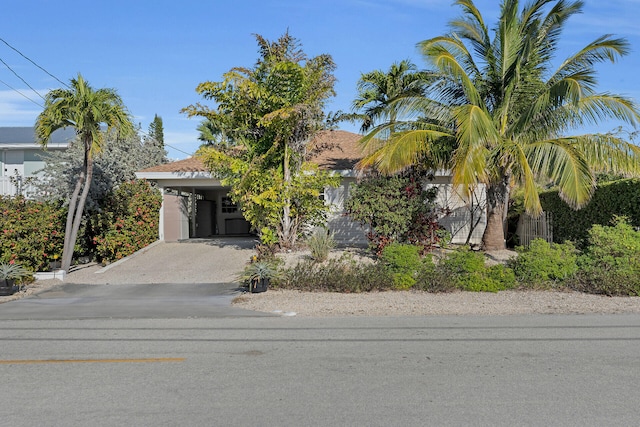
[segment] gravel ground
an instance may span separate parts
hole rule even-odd
[[[416,291],[396,291],[348,294],[317,292],[304,292],[288,290],[269,290],[264,293],[254,294],[246,293],[234,300],[233,305],[246,309],[263,312],[279,312],[308,317],[379,316],[471,315],[553,314],[595,314],[640,313],[640,297],[609,297],[573,292],[549,291],[504,291],[496,293],[459,292],[438,294]],[[516,255],[513,251],[505,250],[487,253],[487,265],[501,263]],[[286,265],[291,266],[299,259],[309,255],[303,252],[284,255]],[[362,252],[355,251],[353,255],[357,258],[364,257]],[[331,255],[336,257],[341,255],[338,250]]]
[[[234,300],[233,305],[245,309],[264,312],[282,312],[307,317],[382,316],[468,315],[555,314],[578,314],[599,313],[603,314],[640,313],[640,297],[611,297],[592,295],[574,292],[540,291],[505,291],[493,293],[458,292],[442,294],[408,291],[394,291],[351,294],[303,292],[288,290],[270,290],[259,294],[244,294]]]

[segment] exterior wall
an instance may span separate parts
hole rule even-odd
[[[334,233],[334,238],[337,244],[341,246],[352,246],[356,247],[369,245],[366,236],[365,231],[359,223],[351,220],[345,215],[344,204],[349,196],[350,186],[356,182],[356,178],[345,177],[339,187],[335,188],[329,188],[325,190],[325,202],[331,205],[331,211],[328,217],[327,226],[330,232]]]
[[[457,188],[450,183],[450,177],[441,176],[435,178],[426,188],[438,187],[438,194],[436,200],[436,204],[444,211],[438,221],[444,228],[448,230],[452,237],[452,243],[457,244],[464,244],[467,240],[471,227],[472,221],[476,225],[471,235],[469,244],[480,244],[487,223],[486,210],[486,197],[485,186],[481,185],[473,192],[469,196],[465,196],[461,188]]]
[[[187,206],[186,207],[187,197],[171,194],[163,194],[163,201],[160,213],[160,234],[159,239],[165,241],[170,242],[189,238],[189,220]]]
[[[28,178],[37,177],[37,172],[46,166],[44,160],[48,155],[35,140],[34,128],[29,127],[0,127],[0,195],[15,195],[20,193],[28,197],[35,196],[35,189]],[[77,137],[74,128],[66,128],[54,131],[47,146],[49,150],[59,150],[66,149],[71,141]]]

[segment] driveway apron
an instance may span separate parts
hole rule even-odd
[[[72,268],[64,283],[32,296],[0,305],[0,320],[47,320],[93,318],[179,318],[261,316],[266,314],[231,307],[231,300],[242,292],[236,279],[253,253],[255,240],[250,238],[221,238],[217,239],[201,239],[175,243],[158,242],[125,259],[103,268],[95,265],[79,266]]]

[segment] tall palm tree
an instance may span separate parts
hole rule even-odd
[[[392,124],[391,134],[393,130],[393,125],[399,118],[398,101],[404,98],[424,96],[428,83],[428,77],[424,72],[418,71],[417,66],[406,59],[397,63],[392,64],[388,71],[377,70],[362,74],[357,84],[358,94],[352,105],[353,109],[358,112],[362,122],[361,131],[365,132],[371,129],[375,124],[386,123]]]
[[[106,133],[100,127],[106,126],[106,132],[116,131],[123,137],[133,134],[134,128],[129,113],[114,89],[102,89],[94,90],[79,73],[77,78],[71,80],[68,89],[54,89],[46,95],[44,109],[36,119],[35,130],[36,136],[41,146],[46,147],[53,132],[60,128],[71,127],[75,129],[84,150],[84,159],[83,168],[77,179],[75,187],[69,202],[69,210],[66,222],[62,261],[62,269],[68,271],[72,259],[74,248],[93,174],[93,157],[102,151]]]
[[[524,189],[526,210],[535,216],[541,212],[536,183],[543,179],[557,186],[564,201],[577,210],[588,202],[595,188],[595,172],[602,170],[631,174],[640,174],[640,148],[610,134],[584,134],[567,136],[572,130],[610,118],[636,126],[640,119],[638,107],[631,99],[605,92],[597,93],[595,64],[606,61],[614,62],[629,51],[626,40],[606,35],[598,38],[554,67],[554,59],[562,29],[569,18],[582,11],[583,1],[555,0],[533,0],[521,8],[518,0],[502,0],[499,19],[491,38],[487,25],[472,0],[459,0],[455,2],[465,12],[461,18],[451,21],[451,33],[420,42],[419,46],[425,59],[440,77],[430,88],[428,96],[414,103],[413,107],[432,119],[431,125],[400,132],[364,160],[363,164],[376,165],[390,173],[413,164],[448,138],[455,138],[455,150],[449,164],[453,174],[453,183],[468,188],[486,184],[488,221],[482,243],[487,250],[505,248],[503,219],[512,186],[519,185]],[[372,138],[379,129],[373,129],[368,138]],[[446,126],[432,126],[442,122]]]

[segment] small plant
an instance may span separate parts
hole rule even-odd
[[[16,263],[0,263],[0,295],[13,295],[13,287],[15,282],[25,278],[30,277],[32,273],[20,264]]]
[[[247,265],[242,275],[241,274],[241,279],[246,283],[257,280],[261,280],[266,279],[270,280],[276,278],[278,275],[278,269],[273,263],[262,261],[257,261]]]
[[[32,273],[20,264],[16,263],[0,263],[0,280],[18,280],[22,278],[30,276]]]
[[[566,242],[562,244],[550,243],[542,239],[534,239],[530,244],[528,248],[521,247],[517,247],[518,256],[509,261],[508,265],[512,268],[519,282],[525,286],[529,287],[533,286],[540,287],[557,286],[575,274],[578,268],[577,263],[578,251],[572,242]]]
[[[317,262],[323,262],[327,260],[330,251],[336,246],[333,234],[326,229],[322,228],[319,228],[308,238],[307,243],[311,252],[311,258]]]
[[[249,264],[244,270],[240,277],[243,282],[248,285],[250,292],[263,292],[267,290],[267,288],[271,281],[279,277],[279,271],[277,267],[274,263],[263,261],[258,261]]]

